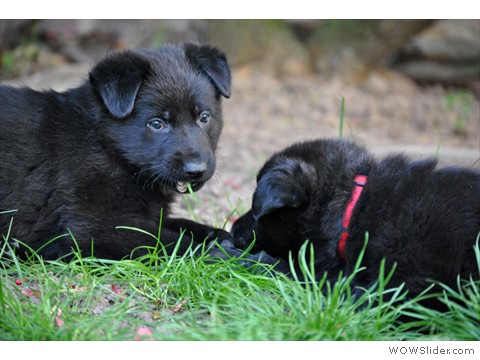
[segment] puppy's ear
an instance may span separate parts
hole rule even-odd
[[[129,51],[115,54],[108,57],[96,65],[90,73],[90,82],[100,95],[105,105],[110,113],[117,118],[123,118],[129,115],[133,109],[137,93],[150,67],[148,61],[137,54]]]
[[[264,172],[260,178],[253,196],[252,213],[256,220],[279,209],[286,208],[297,208],[308,203],[312,186],[310,182],[315,178],[315,173],[313,167],[301,161],[290,159],[284,159],[273,167]]]
[[[222,96],[229,99],[231,92],[231,73],[225,54],[216,48],[208,45],[200,45],[189,43],[184,45],[185,53],[186,56],[192,64],[200,69],[212,82]]]

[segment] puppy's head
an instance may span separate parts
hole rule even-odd
[[[177,46],[165,46],[156,50],[132,50],[114,53],[99,63],[90,73],[90,82],[97,94],[101,115],[98,130],[106,141],[108,147],[114,147],[116,152],[130,165],[145,187],[167,186],[180,192],[186,192],[186,183],[191,183],[193,189],[198,190],[215,172],[215,152],[223,124],[221,105],[221,97],[229,98],[231,87],[231,74],[225,55],[216,48],[206,45],[185,44]]]
[[[307,239],[313,242],[316,249],[327,246],[331,239],[335,243],[341,229],[341,219],[346,200],[350,193],[352,180],[368,159],[364,149],[348,142],[337,140],[317,140],[295,144],[272,156],[258,173],[256,189],[254,193],[251,210],[235,222],[232,229],[232,236],[237,247],[246,249],[255,238],[254,251],[264,250],[276,257],[287,257],[289,251],[296,252]]]
[[[308,209],[313,189],[312,185],[317,179],[316,170],[309,164],[301,159],[280,155],[276,155],[266,163],[257,176],[257,186],[253,196],[252,209],[235,222],[232,229],[232,236],[237,247],[246,249],[255,237],[254,251],[265,250],[270,254],[277,257],[287,257],[289,250],[298,250],[304,240],[302,221],[303,215]]]

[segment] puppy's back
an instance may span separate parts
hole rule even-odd
[[[38,120],[38,116],[33,116],[42,108],[45,101],[45,93],[39,92],[29,88],[5,86],[6,85],[0,85],[0,118],[1,120],[0,125],[2,129],[10,122],[14,122],[21,123],[25,121],[33,121]],[[28,103],[28,107],[24,105]]]
[[[2,205],[5,198],[10,194],[15,191],[15,187],[23,183],[28,175],[29,171],[45,160],[42,156],[40,150],[40,143],[42,140],[39,130],[41,128],[45,111],[46,95],[28,88],[17,88],[5,86],[0,86],[0,147],[2,154],[0,168],[0,190]]]

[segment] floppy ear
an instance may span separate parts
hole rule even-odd
[[[307,203],[309,200],[311,186],[310,182],[312,177],[310,166],[303,162],[298,162],[287,158],[285,161],[266,171],[259,180],[253,197],[252,210],[253,217],[257,220],[261,217],[283,208],[297,208]]]
[[[209,45],[197,45],[192,43],[184,44],[185,54],[186,56],[192,64],[200,69],[212,82],[222,96],[229,99],[231,92],[231,73],[225,54],[218,49]]]
[[[108,57],[96,65],[90,73],[90,82],[100,95],[105,105],[110,113],[117,118],[123,118],[129,115],[133,109],[137,93],[143,81],[146,76],[150,66],[148,61],[137,54],[127,51],[128,52],[117,53]]]
[[[254,194],[254,198],[252,208],[252,212],[255,219],[256,220],[277,210],[284,208],[292,208],[299,207],[305,199],[301,195],[303,194],[293,192],[286,187],[282,187],[282,184],[275,184],[271,183],[258,187]]]

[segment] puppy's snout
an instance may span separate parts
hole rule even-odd
[[[190,161],[191,162],[186,162],[184,165],[184,171],[187,176],[191,179],[198,179],[202,177],[207,170],[208,166],[206,162]]]

